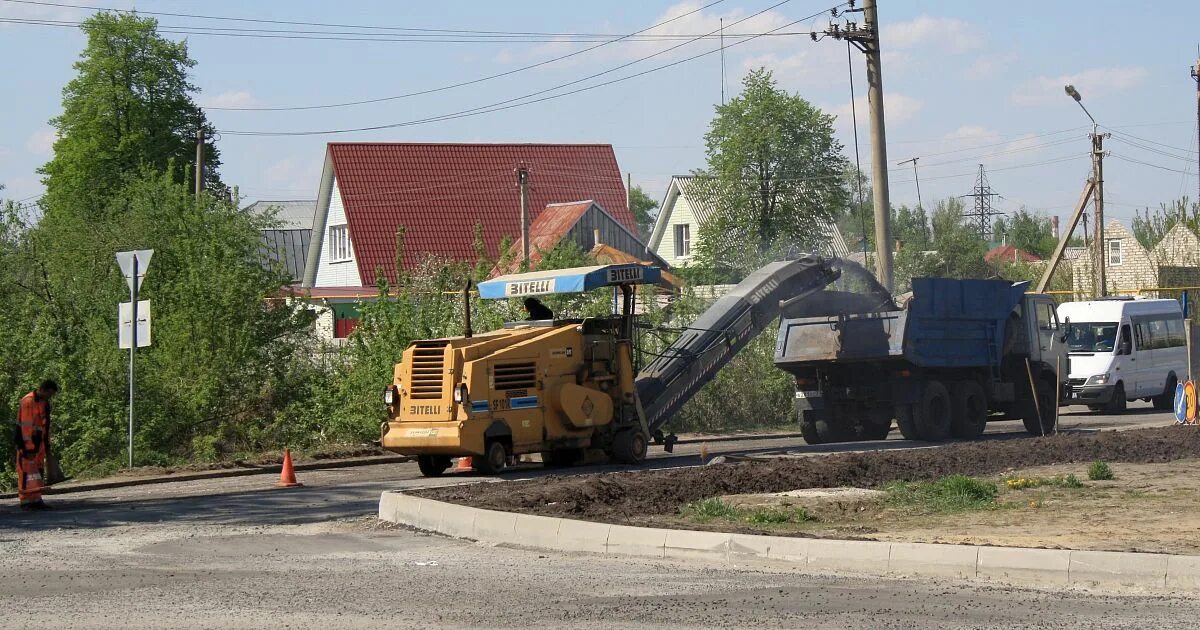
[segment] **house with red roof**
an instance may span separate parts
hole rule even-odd
[[[574,202],[548,205],[530,225],[530,249],[528,269],[533,270],[538,268],[543,256],[564,242],[574,242],[582,252],[595,253],[599,247],[606,247],[611,257],[613,249],[624,254],[630,262],[639,261],[654,264],[666,270],[668,264],[652,252],[648,252],[644,242],[594,200]],[[524,265],[524,240],[519,238],[512,243],[511,250],[514,254],[497,263],[491,273],[492,277],[503,274],[519,272]]]
[[[1019,249],[1012,245],[1003,245],[993,248],[984,254],[984,258],[987,263],[1006,262],[1011,263],[1019,261],[1027,263],[1037,262],[1043,260],[1036,255],[1024,250]]]
[[[522,230],[517,170],[524,167],[529,172],[528,205],[533,222],[551,205],[591,199],[629,233],[636,233],[636,222],[628,207],[625,187],[611,144],[442,144],[418,143],[330,143],[327,147],[303,286],[309,288],[373,286],[379,272],[390,281],[395,281],[397,230],[404,229],[403,265],[410,268],[431,255],[474,262],[475,227],[479,225],[488,257],[498,258],[503,237],[519,238]]]

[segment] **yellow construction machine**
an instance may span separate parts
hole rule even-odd
[[[602,317],[513,322],[496,331],[476,335],[471,332],[469,301],[464,290],[464,336],[416,341],[406,349],[383,396],[389,414],[381,427],[381,445],[388,450],[417,457],[423,475],[440,476],[456,457],[470,457],[477,472],[495,474],[520,454],[539,453],[547,465],[569,465],[582,459],[587,450],[603,450],[614,462],[632,464],[643,461],[651,439],[665,443],[669,451],[673,436],[663,437],[659,427],[736,353],[781,312],[781,298],[797,299],[822,289],[839,275],[821,258],[810,257],[764,266],[720,299],[640,372],[635,364],[635,285],[659,283],[660,269],[635,263],[505,275],[477,285],[481,299],[501,299],[608,289],[620,293],[621,313]]]

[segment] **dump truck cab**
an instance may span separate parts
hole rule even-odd
[[[585,449],[601,449],[618,462],[637,463],[645,457],[649,435],[633,381],[634,285],[660,282],[660,269],[640,264],[621,264],[546,271],[501,276],[477,285],[482,299],[524,298],[542,295],[585,292],[615,286],[621,298],[621,313],[603,317],[507,322],[501,329],[477,335],[471,333],[469,300],[464,298],[464,336],[416,341],[406,349],[383,396],[389,413],[381,428],[381,445],[388,450],[417,457],[423,474],[436,477],[446,470],[454,457],[470,457],[477,471],[496,473],[514,456],[539,452],[547,463],[570,463],[582,459]]]

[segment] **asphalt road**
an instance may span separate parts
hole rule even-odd
[[[270,475],[132,487],[51,497],[57,509],[46,513],[23,513],[10,504],[0,509],[0,626],[7,627],[352,627],[501,627],[534,625],[624,627],[911,627],[934,628],[996,627],[1097,628],[1194,627],[1200,605],[1187,598],[1094,595],[1075,591],[1029,591],[937,582],[820,577],[796,573],[547,553],[489,547],[382,527],[372,516],[381,490],[492,480],[471,475],[451,475],[439,480],[421,479],[414,463],[303,472],[303,489],[273,489]],[[813,453],[929,446],[897,439],[865,444],[807,447],[794,438],[705,444],[709,453],[786,451]],[[1172,421],[1167,414],[1134,410],[1117,418],[1084,412],[1062,416],[1063,430],[1159,426]],[[680,446],[674,455],[655,453],[647,468],[698,464],[698,444]],[[989,439],[1020,439],[1019,422],[990,426]],[[504,477],[533,479],[550,473],[531,466]],[[583,467],[570,471],[579,474],[613,467]]]

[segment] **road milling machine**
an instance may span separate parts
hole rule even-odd
[[[405,350],[384,395],[388,417],[381,427],[381,445],[390,451],[416,456],[423,475],[440,476],[456,457],[470,456],[477,471],[490,475],[503,469],[515,456],[539,452],[546,465],[568,465],[581,460],[587,450],[603,450],[614,462],[632,464],[644,460],[651,439],[670,448],[674,436],[663,436],[662,427],[717,371],[779,315],[784,301],[792,303],[818,292],[838,278],[841,272],[827,260],[813,256],[768,265],[752,274],[714,303],[669,346],[637,373],[636,285],[659,283],[662,271],[649,265],[623,264],[504,275],[477,285],[482,299],[503,299],[598,290],[616,291],[620,297],[620,312],[611,316],[506,323],[501,329],[476,335],[471,332],[469,299],[464,290],[464,336],[416,341]]]

